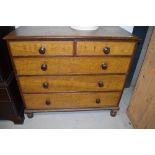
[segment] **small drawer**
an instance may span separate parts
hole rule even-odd
[[[46,76],[36,77],[38,76],[32,77],[19,77],[19,80],[22,90],[23,93],[31,93],[40,92],[44,93],[49,92],[63,92],[68,91],[72,92],[77,91],[113,91],[111,90],[121,91],[123,87],[125,80],[126,75],[99,75],[95,76],[90,75],[92,76]]]
[[[100,73],[126,73],[128,70],[131,58],[127,57],[122,58],[122,57],[117,58],[113,57],[88,57],[58,57],[54,58],[14,58],[14,60],[18,76],[19,75],[44,75],[71,74],[90,74],[95,73],[93,74]]]
[[[24,94],[24,97],[27,111],[28,110],[37,110],[50,109],[48,110],[57,109],[71,109],[78,108],[76,109],[85,108],[99,108],[110,107],[115,106],[116,107],[118,103],[120,95],[120,92],[113,92],[109,93],[105,92],[107,93],[68,93],[44,94]]]
[[[11,52],[13,56],[42,56],[46,55],[50,56],[55,55],[72,55],[73,53],[73,42],[71,41],[20,41],[20,42],[13,41],[9,43],[11,51]]]
[[[137,43],[133,42],[123,42],[119,41],[121,42],[105,41],[101,42],[100,40],[100,42],[94,41],[81,41],[77,42],[77,55],[132,55],[134,50],[135,44]]]

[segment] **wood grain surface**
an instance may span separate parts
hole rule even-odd
[[[147,129],[151,128],[155,128],[155,84],[155,27],[153,31],[153,32],[147,51],[138,79],[128,108],[128,114],[135,128],[147,128]]]
[[[104,54],[103,49],[106,47],[110,48],[110,53],[108,55],[132,55],[134,50],[135,44],[135,42],[120,42],[108,41],[104,41],[100,42],[94,41],[78,41],[77,44],[77,55],[105,55],[107,54]]]
[[[55,55],[73,55],[73,42],[71,41],[23,41],[17,42],[19,41],[14,41],[9,43],[11,51],[11,52],[13,56],[37,56],[42,55],[39,52],[40,47],[44,47],[45,49],[46,50],[44,55],[46,56],[47,54],[48,56]]]
[[[123,85],[125,81],[125,75],[99,75],[91,76],[93,75],[89,76],[45,76],[37,77],[39,76],[27,77],[19,77],[19,79],[22,90],[23,93],[27,93],[44,92],[56,92],[69,91],[67,92],[76,91],[110,91],[114,90],[117,91],[121,91],[123,87]],[[43,85],[44,81],[48,83],[48,88],[44,88]],[[102,86],[104,87],[99,87],[98,82],[102,81],[104,85]]]
[[[119,92],[114,92],[112,93],[70,93],[52,94],[24,94],[24,97],[26,105],[26,109],[53,109],[78,108],[90,108],[105,107],[116,106],[119,98],[120,94]],[[96,99],[100,99],[101,102],[98,104],[96,103]],[[46,103],[47,101],[50,102],[50,105],[47,105]]]
[[[126,73],[128,70],[129,65],[130,61],[130,58],[127,57],[123,58],[108,57],[102,58],[103,57],[97,58],[99,57],[93,57],[89,58],[83,57],[59,57],[55,58],[14,58],[14,60],[18,76],[19,75],[43,75],[60,74],[74,74],[93,73]],[[41,68],[42,63],[47,65],[47,69],[46,71],[42,71]],[[109,66],[108,67],[106,70],[102,69],[101,65],[104,63],[105,63]]]

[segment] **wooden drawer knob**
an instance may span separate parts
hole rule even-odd
[[[40,47],[39,50],[40,55],[41,54],[45,54],[46,49],[44,48],[46,47]]]
[[[102,65],[101,63],[101,67],[104,71],[105,70],[108,68],[108,64],[104,63]]]
[[[101,102],[100,98],[97,98],[96,100],[96,104],[100,104]]]
[[[98,84],[99,87],[103,87],[104,86],[104,82],[103,81],[99,81]]]
[[[43,84],[43,88],[48,88],[49,86],[48,82],[44,82]]]
[[[109,47],[105,47],[104,49],[103,47],[103,51],[105,54],[109,54],[110,52],[110,48]]]
[[[49,100],[46,100],[45,104],[49,106],[51,103]]]
[[[41,70],[46,71],[47,69],[47,64],[42,64],[41,66]]]

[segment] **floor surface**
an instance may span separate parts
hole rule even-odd
[[[104,128],[113,129],[128,129],[133,128],[127,116],[126,111],[126,110],[128,106],[130,97],[132,92],[132,88],[126,88],[124,91],[121,101],[120,105],[120,109],[116,117],[111,117],[110,115],[110,111],[108,110],[94,111],[88,111],[68,112],[61,112],[41,113],[36,113],[32,119],[28,119],[26,115],[25,117],[25,121],[23,125],[14,125],[14,123],[10,121],[0,121],[0,128],[2,129],[9,128],[16,129],[20,128],[27,129],[27,128],[34,129],[43,128],[43,129],[47,128],[54,129],[106,129]]]

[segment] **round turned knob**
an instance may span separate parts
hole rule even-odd
[[[109,67],[108,66],[106,63],[102,63],[104,64],[101,64],[101,68],[105,70]]]
[[[98,84],[99,87],[103,87],[104,86],[104,82],[103,81],[99,81]]]
[[[103,51],[105,54],[109,54],[110,52],[110,48],[109,47],[105,47],[104,49],[103,47]]]
[[[100,98],[97,98],[96,100],[96,104],[100,104],[101,102]]]
[[[47,69],[47,64],[42,64],[41,66],[41,70],[46,71]]]
[[[40,47],[39,50],[40,55],[41,54],[45,54],[46,49],[44,48],[46,47]]]
[[[48,88],[49,86],[48,82],[44,82],[43,84],[43,88]]]
[[[52,103],[48,100],[46,100],[45,104],[48,105],[50,105]]]

